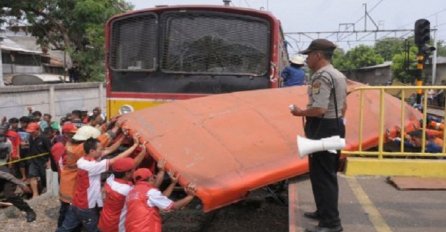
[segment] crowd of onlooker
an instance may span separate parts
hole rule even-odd
[[[105,122],[105,117],[101,112],[99,107],[94,108],[90,115],[86,111],[74,110],[65,116],[58,122],[54,121],[51,114],[34,111],[31,107],[27,107],[28,114],[20,117],[14,117],[10,118],[2,117],[0,123],[0,191],[2,191],[6,201],[16,206],[21,210],[27,212],[27,221],[34,221],[36,217],[34,212],[25,201],[15,194],[15,185],[20,186],[25,193],[29,194],[30,199],[36,197],[46,190],[46,169],[51,167],[53,171],[59,170],[60,157],[55,157],[51,152],[54,145],[64,140],[63,133],[69,128],[80,127],[84,125],[89,125],[98,127]]]
[[[60,119],[60,122],[52,121],[52,115],[28,108],[29,114],[18,118],[2,118],[0,128],[0,191],[4,192],[6,204],[11,204],[25,212],[28,223],[34,221],[37,215],[15,190],[18,185],[31,199],[46,191],[46,170],[50,169],[59,174],[59,194],[60,206],[57,231],[79,231],[83,228],[88,231],[161,231],[160,209],[168,211],[181,208],[193,200],[196,188],[189,186],[184,189],[186,196],[176,201],[168,199],[178,180],[178,176],[171,176],[170,180],[164,180],[164,171],[165,161],[157,162],[147,154],[145,146],[138,135],[125,129],[125,121],[119,121],[117,117],[108,121],[97,106],[91,113],[75,110]],[[158,189],[163,181],[168,185],[162,192]]]
[[[445,106],[445,97],[444,90],[442,89],[438,90],[430,89],[427,92],[427,97],[428,105],[432,106],[443,107]]]
[[[46,188],[45,175],[45,171],[48,161],[54,171],[57,171],[57,164],[53,159],[49,159],[49,154],[53,145],[63,140],[63,134],[64,125],[72,123],[77,129],[84,125],[90,125],[94,127],[100,127],[105,121],[105,116],[101,113],[101,109],[97,106],[89,115],[87,111],[75,110],[61,118],[60,122],[54,121],[51,114],[45,113],[43,114],[39,111],[33,111],[31,107],[28,107],[29,114],[19,118],[13,117],[8,119],[3,117],[1,123],[1,131],[4,131],[7,141],[11,143],[11,152],[5,160],[13,162],[16,160],[25,160],[20,162],[12,163],[8,165],[10,172],[23,181],[29,181],[32,192],[32,197],[36,197]]]

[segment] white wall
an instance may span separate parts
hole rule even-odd
[[[56,121],[57,120],[74,110],[88,110],[90,113],[94,107],[100,107],[105,113],[105,88],[103,83],[93,82],[95,83],[75,83],[53,84],[26,86],[12,86],[0,87],[0,117],[6,116],[8,118],[15,117],[20,118],[20,117],[28,114],[26,109],[28,106],[32,106],[34,110],[38,110],[43,113],[50,113]]]
[[[43,67],[41,66],[34,66],[16,65],[17,64],[13,65],[14,74],[33,74],[38,73],[36,74],[43,73]]]

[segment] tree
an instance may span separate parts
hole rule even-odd
[[[48,48],[68,51],[73,60],[79,64],[81,73],[85,80],[104,80],[103,62],[104,58],[104,24],[110,16],[132,9],[133,6],[123,0],[19,0],[2,0],[0,3],[0,24],[9,22],[12,29],[16,28],[20,25],[26,25],[29,32],[37,38],[37,42],[43,48]]]
[[[437,56],[441,56],[446,57],[446,46],[445,41],[440,40],[440,42],[439,40],[436,48],[437,50]]]
[[[393,79],[394,78],[404,83],[413,83],[413,82],[415,78],[414,73],[415,72],[411,71],[416,69],[416,56],[418,49],[413,43],[412,45],[408,51],[408,60],[406,52],[402,52],[398,54],[394,54],[391,67]]]
[[[416,55],[418,51],[418,48],[415,44],[413,35],[410,37],[405,39],[399,38],[385,38],[377,41],[373,48],[361,45],[351,50],[345,54],[341,51],[336,50],[333,59],[333,64],[339,69],[345,71],[352,70],[366,66],[382,63],[384,60],[392,62],[391,68],[393,77],[394,78],[404,83],[412,83],[415,78],[413,70],[416,70]],[[446,46],[444,41],[438,41],[437,48],[437,56],[446,56]]]
[[[339,69],[342,70],[343,65],[344,61],[343,57],[345,56],[345,53],[343,49],[339,48],[338,48],[336,49],[335,49],[332,60],[334,66]]]
[[[384,59],[378,54],[375,51],[372,47],[364,45],[360,45],[348,51],[344,56],[340,53],[335,52],[333,59],[334,66],[339,69],[345,71],[357,69],[364,67],[370,66],[383,63]]]
[[[393,43],[394,48],[393,53],[391,69],[392,69],[393,78],[394,78],[404,83],[411,83],[415,80],[415,76],[414,71],[416,68],[416,55],[418,52],[418,48],[415,44],[413,36],[404,40],[402,39],[397,39],[393,40],[394,44]],[[437,50],[437,56],[446,56],[446,47],[443,45],[444,41],[439,41],[436,48]],[[383,49],[383,48],[377,48],[381,45],[376,44],[376,49]],[[398,46],[402,47],[399,49],[396,47]],[[432,57],[432,54],[427,54],[431,57]],[[431,44],[426,46],[432,46]]]
[[[404,51],[405,41],[404,39],[396,38],[383,38],[385,39],[378,40],[375,44],[375,51],[382,56],[385,61],[391,61],[393,58],[394,54],[398,54],[403,52]],[[412,36],[412,40],[413,42],[413,38]]]
[[[412,70],[416,68],[416,58],[417,48],[414,42],[414,37],[412,36],[406,39],[398,38],[385,38],[376,42],[375,45],[375,50],[387,60],[392,62],[391,69],[393,78],[398,80],[404,83],[410,83],[414,78]]]

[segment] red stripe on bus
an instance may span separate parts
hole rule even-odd
[[[207,94],[189,94],[179,93],[181,94],[173,93],[145,93],[125,92],[122,92],[118,93],[110,93],[108,94],[108,98],[131,98],[152,99],[170,99],[181,100],[194,98],[199,97],[207,96]]]

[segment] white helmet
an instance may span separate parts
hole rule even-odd
[[[295,64],[302,65],[304,64],[305,60],[305,58],[301,55],[297,55],[293,56],[290,60],[290,62]]]
[[[73,137],[74,140],[80,141],[84,141],[90,138],[98,138],[101,133],[99,130],[91,126],[87,125],[85,125],[78,129],[76,133]]]

